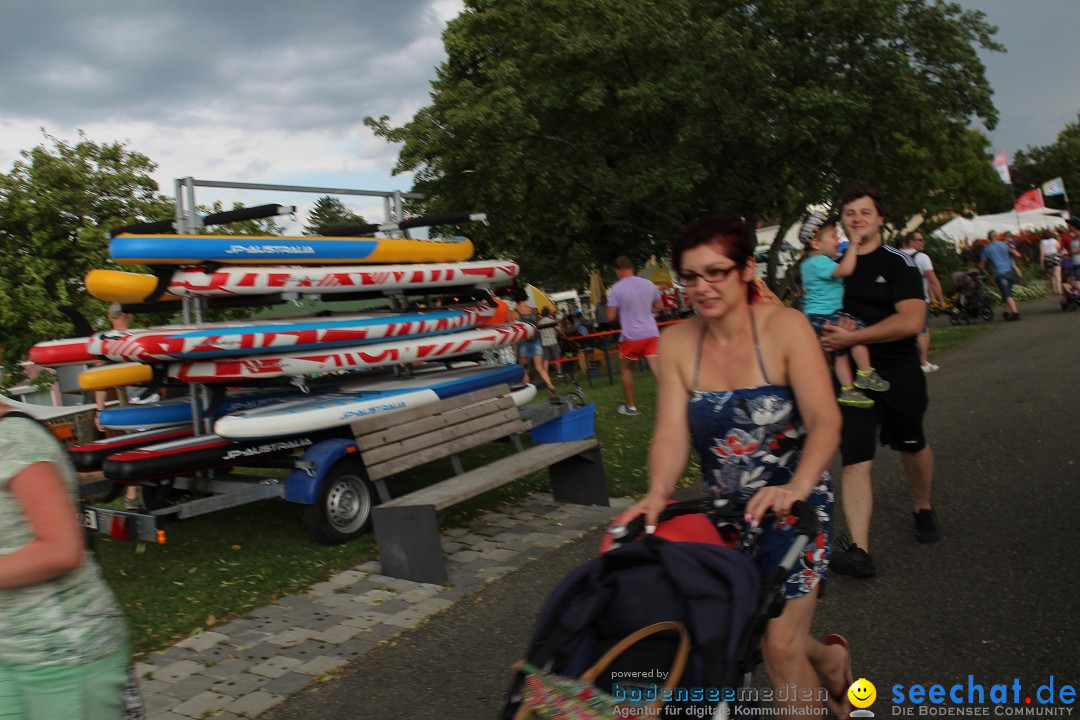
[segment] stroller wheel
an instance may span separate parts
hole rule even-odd
[[[982,307],[979,312],[979,317],[983,320],[988,322],[994,320],[994,312],[992,308],[988,307]]]
[[[955,309],[950,312],[949,320],[951,325],[961,325],[961,312]]]

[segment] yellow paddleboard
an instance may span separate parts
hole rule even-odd
[[[157,288],[157,279],[151,275],[112,270],[96,269],[89,272],[85,278],[86,288],[91,295],[103,301],[130,304],[142,303]],[[179,296],[166,293],[158,300],[162,302],[182,300]]]
[[[116,261],[132,264],[163,265],[196,265],[207,261],[231,265],[277,265],[376,264],[454,262],[469,260],[474,250],[471,240],[451,241],[400,238],[362,238],[307,236],[297,237],[275,236],[165,235],[144,235],[120,234],[110,241],[110,254]]]
[[[148,364],[134,363],[121,363],[104,365],[88,369],[80,373],[78,380],[81,389],[87,391],[102,390],[136,384],[146,383],[153,379],[153,368]]]

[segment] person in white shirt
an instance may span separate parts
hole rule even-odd
[[[929,304],[935,302],[941,305],[945,304],[941,285],[934,270],[932,261],[924,250],[926,241],[924,235],[917,231],[902,237],[900,248],[902,252],[911,256],[923,278],[923,286],[925,298],[927,302],[927,317],[922,331],[917,338],[920,356],[921,367],[924,372],[933,372],[939,370],[939,366],[929,361],[928,354],[930,343],[929,322]]]

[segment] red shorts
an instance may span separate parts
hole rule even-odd
[[[620,341],[619,344],[620,357],[624,359],[635,360],[658,355],[658,336],[639,340]]]

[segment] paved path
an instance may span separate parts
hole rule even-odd
[[[869,580],[833,578],[817,612],[816,632],[843,632],[854,644],[856,672],[877,684],[879,717],[888,713],[892,685],[966,682],[969,674],[986,687],[1018,679],[1028,695],[1054,675],[1056,683],[1080,684],[1080,618],[1075,608],[1080,589],[1075,552],[1080,542],[1075,510],[1080,504],[1080,461],[1076,449],[1080,419],[1080,385],[1076,381],[1080,343],[1080,313],[1061,314],[1054,300],[1025,304],[1021,323],[996,323],[993,331],[937,359],[942,369],[930,377],[929,435],[937,456],[936,499],[946,536],[938,545],[920,546],[911,537],[910,502],[896,456],[884,450],[875,466],[876,501],[873,542],[879,576]],[[489,583],[484,572],[470,571],[472,580],[426,595],[397,587],[360,569],[258,612],[252,621],[273,623],[267,627],[228,626],[184,642],[154,659],[155,667],[174,666],[179,678],[157,674],[145,681],[156,720],[198,717],[200,711],[226,720],[274,707],[259,720],[445,719],[495,717],[511,674],[507,670],[524,646],[536,612],[548,592],[568,571],[593,555],[598,541],[603,513],[562,518],[566,533],[547,520],[561,510],[535,499],[518,512],[494,517],[500,532],[532,527],[552,545],[583,534],[581,539],[546,552],[489,530],[489,542],[519,542],[514,562],[473,565],[500,576]],[[390,618],[409,612],[409,601],[457,600],[438,616],[400,635]],[[328,602],[370,603],[386,587],[399,591],[350,619],[322,606]],[[526,557],[542,555],[542,562],[525,562]],[[386,615],[373,624],[372,611]],[[505,548],[483,546],[478,553]]]

